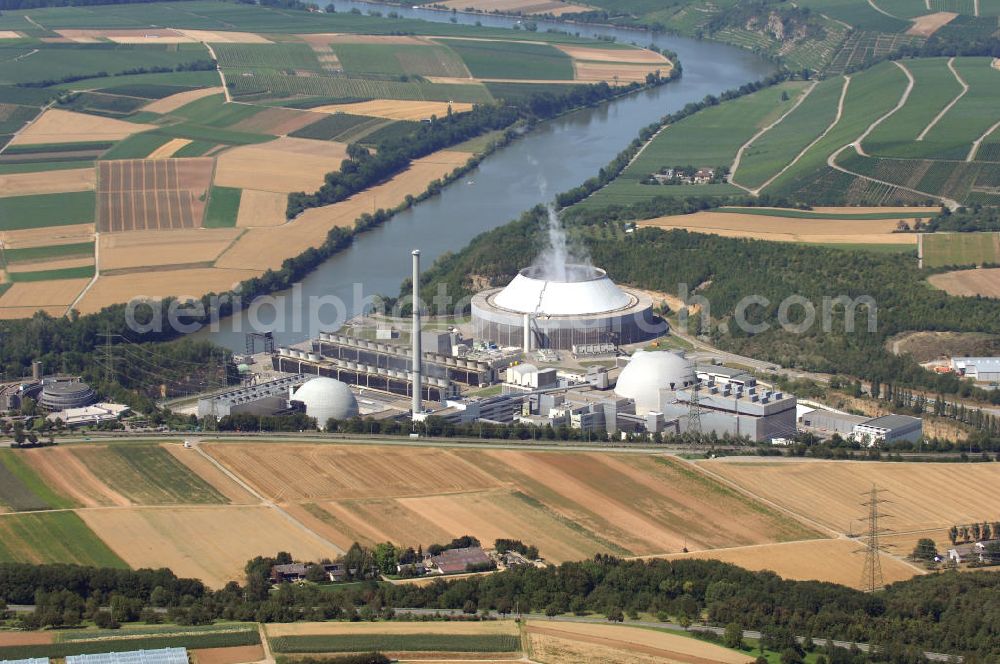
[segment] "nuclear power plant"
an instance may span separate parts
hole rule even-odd
[[[796,426],[796,399],[758,382],[743,370],[715,366],[710,356],[669,350],[668,325],[654,313],[651,296],[614,283],[604,270],[579,261],[565,261],[565,250],[523,269],[504,287],[485,289],[472,297],[470,320],[428,316],[420,304],[420,250],[411,251],[413,305],[410,319],[374,314],[359,316],[339,330],[319,333],[314,339],[267,353],[268,381],[217,396],[201,405],[219,415],[260,408],[303,409],[324,427],[329,419],[372,418],[422,421],[430,417],[457,424],[482,422],[577,428],[598,435],[669,435],[695,431],[747,437],[758,441],[794,435]]]
[[[544,268],[535,266],[525,268],[504,288],[484,290],[473,297],[471,307],[474,338],[505,346],[521,346],[525,353],[535,349],[575,350],[595,346],[610,349],[651,339],[666,333],[666,324],[654,315],[652,299],[645,294],[617,286],[602,269],[583,264],[568,264],[558,275],[548,274]]]

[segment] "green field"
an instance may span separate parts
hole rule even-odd
[[[72,279],[90,278],[94,276],[96,268],[92,265],[83,266],[57,269],[31,271],[9,272],[7,276],[10,281],[15,283],[20,282],[33,282]]]
[[[947,58],[933,58],[917,60],[909,60],[902,63],[914,77],[915,84],[907,103],[889,119],[878,126],[865,140],[863,146],[868,153],[881,156],[898,157],[911,157],[937,154],[940,147],[930,136],[926,139],[917,140],[929,123],[961,92],[962,88],[947,66]],[[937,126],[947,121],[949,115],[945,115]]]
[[[68,100],[60,100],[59,106],[61,109],[110,117],[124,117],[131,114],[147,103],[148,99],[93,92],[81,92],[73,94]]]
[[[189,143],[178,150],[172,156],[176,158],[193,157],[202,156],[220,145],[214,141],[202,140],[193,140]]]
[[[796,97],[805,87],[803,82],[791,82],[768,88],[732,101],[709,107],[664,129],[622,174],[619,178],[580,204],[589,207],[598,207],[610,204],[630,204],[660,196],[707,196],[740,194],[740,190],[730,184],[661,186],[641,184],[643,180],[663,168],[682,166],[707,167],[730,166],[740,146],[754,135],[758,130],[774,121],[792,106]],[[784,92],[789,99],[781,100]]]
[[[360,101],[375,99],[386,99],[467,102],[471,103],[490,102],[492,98],[486,87],[479,83],[456,84],[434,83],[412,80],[405,81],[325,76],[292,76],[276,70],[263,70],[231,69],[226,71],[227,80],[233,85],[231,92],[234,97],[244,101],[268,100],[300,96],[325,98],[325,103]]]
[[[15,132],[21,128],[24,124],[36,116],[39,112],[39,108],[19,105],[0,104],[0,134],[10,134]]]
[[[447,46],[406,44],[336,44],[333,49],[345,72],[350,75],[371,75],[394,76],[410,75],[454,77],[467,77],[469,72],[459,55]]]
[[[719,213],[749,214],[773,217],[783,217],[799,219],[863,220],[906,219],[925,218],[935,216],[939,212],[938,208],[930,207],[926,208],[926,212],[915,212],[899,213],[895,212],[843,213],[837,213],[819,212],[789,208],[783,209],[776,208],[736,207],[722,207],[712,211]]]
[[[38,42],[30,46],[0,46],[0,85],[14,85],[26,83],[48,81],[58,82],[65,77],[95,76],[103,72],[112,75],[136,68],[175,67],[210,58],[203,44],[155,45],[138,46],[111,44],[47,44]]]
[[[933,147],[931,154],[938,159],[965,159],[974,141],[1000,119],[1000,71],[990,66],[991,58],[956,58],[955,68],[970,87],[969,92],[957,102],[934,128],[927,135],[924,142]]]
[[[50,644],[0,647],[0,659],[45,658],[64,658],[69,655],[117,652],[174,647],[185,647],[191,649],[230,647],[260,644],[259,632],[255,629],[238,631],[232,630],[222,630],[214,632],[192,632],[166,636],[151,635],[139,638],[118,639],[110,638],[100,638],[88,641],[80,640],[69,641]],[[120,562],[116,567],[123,566]]]
[[[7,264],[59,258],[66,258],[82,256],[92,256],[94,252],[94,242],[89,242],[23,248],[7,249],[0,254],[0,261]]]
[[[0,562],[65,563],[103,567],[127,568],[126,564],[100,540],[73,511],[0,515]],[[0,648],[0,658],[18,657],[6,648]]]
[[[78,192],[0,198],[0,230],[12,230],[67,225],[94,222],[96,194],[92,191]]]
[[[519,79],[532,80],[573,80],[574,74],[571,57],[549,45],[539,44],[528,44],[513,42],[473,41],[445,39],[441,41],[458,54],[472,75],[477,78]]]
[[[14,511],[29,511],[72,507],[76,505],[71,500],[51,490],[23,459],[16,450],[0,450],[0,503]]]
[[[923,235],[923,251],[924,265],[928,267],[959,266],[981,265],[986,264],[1000,265],[1000,233],[933,233]]]
[[[344,113],[336,113],[327,116],[290,134],[290,136],[317,140],[343,141],[343,137],[368,129],[374,129],[385,124],[387,120],[383,118],[355,115]]]
[[[837,104],[843,87],[840,77],[820,82],[804,101],[779,124],[759,138],[744,151],[739,168],[733,175],[733,180],[741,185],[752,188],[761,186],[792,161],[807,145],[818,137],[835,120]]]
[[[211,190],[203,224],[204,228],[222,228],[235,226],[240,205],[242,190],[238,188],[213,186]]]
[[[488,634],[478,635],[433,633],[433,626],[428,625],[428,633],[414,634],[354,634],[311,636],[286,636],[269,639],[272,650],[281,653],[369,652],[378,651],[401,652],[514,652],[522,650],[519,635],[509,634]]]
[[[144,505],[169,504],[222,504],[228,502],[226,498],[158,445],[126,445],[81,450],[80,457],[87,466],[113,489],[137,504]]]
[[[153,132],[144,132],[138,134],[134,134],[117,143],[100,157],[101,159],[108,160],[133,159],[143,159],[149,155],[158,148],[170,141],[170,137]]]
[[[263,107],[241,104],[226,103],[224,94],[214,94],[194,101],[170,113],[171,116],[176,116],[195,124],[203,126],[224,128],[250,118],[262,111]]]

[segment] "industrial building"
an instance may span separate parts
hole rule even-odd
[[[254,385],[236,388],[198,399],[197,413],[198,417],[213,416],[217,418],[243,413],[260,416],[273,414],[286,408],[291,389],[304,383],[310,377],[304,374],[298,373]]]
[[[509,347],[520,347],[524,350],[547,348],[582,351],[639,342],[659,336],[666,331],[666,324],[653,313],[653,300],[643,293],[618,286],[601,269],[585,265],[567,265],[565,281],[554,280],[537,266],[525,268],[504,288],[482,291],[474,296],[471,305],[474,338]]]
[[[117,420],[130,410],[128,405],[112,403],[97,403],[89,406],[78,408],[72,408],[50,413],[47,418],[50,422],[60,421],[68,427],[98,425],[104,423]]]
[[[922,422],[920,418],[902,415],[887,415],[874,418],[821,409],[815,409],[805,413],[798,419],[802,426],[824,433],[836,434],[870,447],[884,443],[904,440],[914,442],[922,437]]]
[[[302,406],[306,415],[315,419],[320,429],[326,429],[327,422],[331,419],[342,420],[359,416],[359,407],[356,398],[347,385],[340,381],[327,377],[315,377],[305,382],[293,392],[289,398],[289,402],[293,407]]]
[[[43,379],[41,391],[38,396],[38,405],[48,410],[57,411],[73,408],[81,408],[89,405],[97,401],[97,394],[88,384],[78,380]]]
[[[960,375],[972,379],[977,382],[995,383],[1000,382],[1000,357],[957,357],[951,359],[951,368]]]

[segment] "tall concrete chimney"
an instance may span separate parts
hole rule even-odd
[[[413,383],[412,390],[411,415],[415,415],[422,411],[421,400],[421,380],[422,376],[421,367],[422,361],[420,303],[420,289],[419,285],[420,263],[420,250],[412,250],[412,351],[413,355],[412,368]]]
[[[523,317],[523,352],[526,356],[531,350],[530,316],[531,314],[525,313]]]

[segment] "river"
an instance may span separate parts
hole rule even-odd
[[[592,37],[612,35],[620,41],[644,46],[651,43],[678,53],[684,75],[677,81],[616,100],[595,108],[583,109],[542,124],[522,138],[488,156],[477,169],[436,196],[400,214],[375,230],[357,235],[351,247],[328,260],[297,285],[295,297],[271,298],[282,305],[257,307],[195,334],[240,352],[244,347],[244,332],[272,330],[281,346],[298,342],[331,328],[333,321],[361,313],[365,297],[380,293],[395,295],[410,272],[410,250],[420,247],[425,269],[441,254],[462,249],[474,236],[512,220],[526,210],[592,177],[634,138],[640,129],[686,104],[763,77],[774,71],[772,64],[747,51],[722,44],[632,30],[537,21],[540,32],[550,27]],[[446,23],[453,17],[460,23],[510,28],[518,20],[511,17],[459,14],[430,10],[334,0],[338,13],[352,9],[394,11],[406,17]],[[309,302],[319,295],[344,304],[341,309],[329,304],[310,315],[295,302]]]

